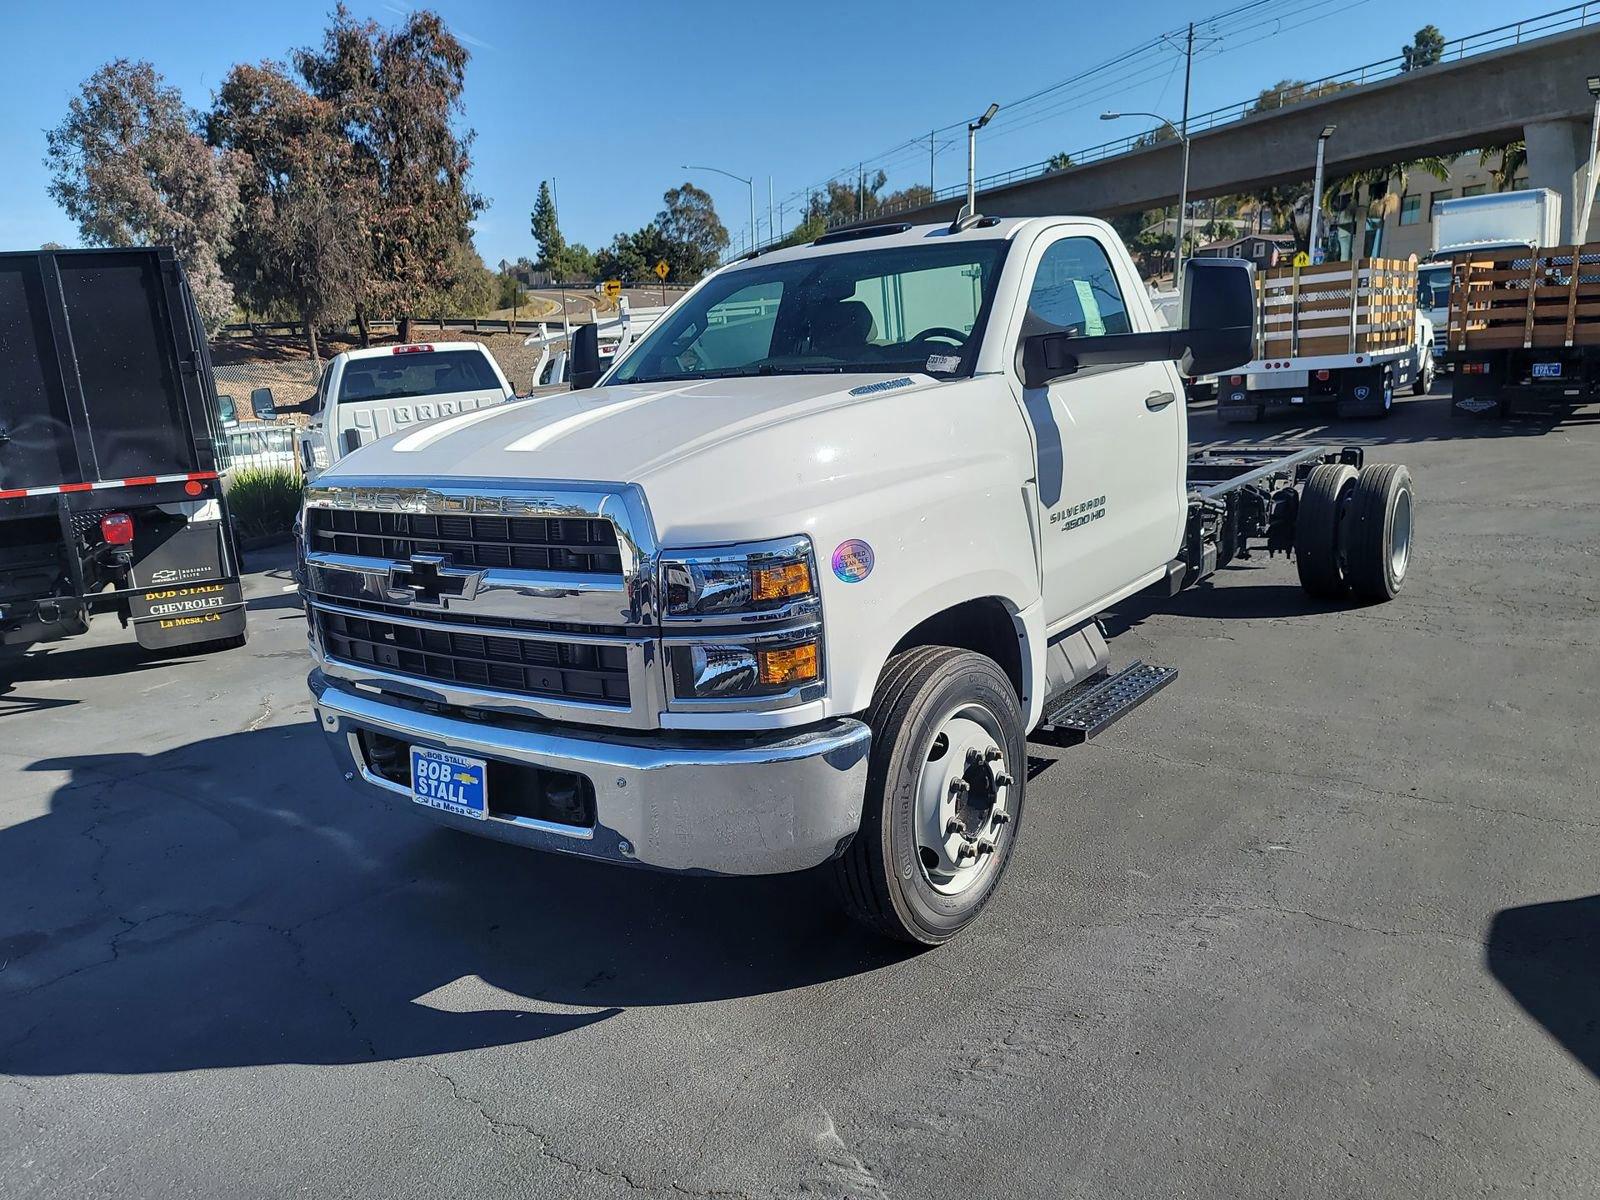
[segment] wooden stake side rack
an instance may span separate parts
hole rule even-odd
[[[1539,249],[1512,248],[1453,256],[1447,346],[1453,352],[1506,349],[1560,348],[1600,344],[1600,242]]]
[[[1331,262],[1304,268],[1272,267],[1257,274],[1258,337],[1257,360],[1369,353],[1406,349],[1413,342],[1416,307],[1416,260],[1372,258],[1348,262]]]

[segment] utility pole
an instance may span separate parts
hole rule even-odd
[[[1190,97],[1194,43],[1194,23],[1188,24],[1185,53],[1185,79],[1182,112],[1179,131],[1182,142],[1183,163],[1176,231],[1175,286],[1178,293],[1179,312],[1183,312],[1183,279],[1182,275],[1185,252],[1185,235],[1190,146],[1187,125],[1190,112]]]
[[[777,237],[776,229],[773,219],[774,206],[773,187],[773,178],[769,173],[768,236],[770,241],[775,241]]]
[[[930,131],[929,142],[930,159],[929,161],[930,167],[929,184],[930,192],[936,192],[935,177],[935,131]]]
[[[865,189],[864,161],[858,168],[857,218],[861,219],[864,215]]]

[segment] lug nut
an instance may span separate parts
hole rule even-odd
[[[1003,811],[998,811],[992,814],[993,823],[998,827],[1003,826],[1009,822],[1009,814]]]
[[[965,779],[957,779],[952,781],[950,790],[952,794],[964,796],[969,792],[969,785]]]
[[[996,747],[989,747],[985,753],[985,762],[993,762],[1002,759],[1002,752]]]
[[[987,855],[995,852],[996,848],[996,844],[990,839],[980,839],[977,844],[975,853],[979,855]]]
[[[960,817],[955,817],[948,822],[945,831],[946,836],[957,834],[965,835],[967,832],[967,827],[964,821]]]
[[[969,766],[977,764],[980,760],[981,756],[979,751],[975,748],[969,748],[966,752],[965,760]]]
[[[965,843],[957,847],[955,855],[956,862],[959,864],[969,858],[975,858],[979,852],[971,845]]]
[[[1012,778],[1008,773],[1001,772],[995,776],[995,783],[996,787],[1009,787],[1013,782]]]

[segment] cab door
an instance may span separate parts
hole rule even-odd
[[[1047,626],[1080,620],[1114,599],[1151,581],[1180,550],[1186,511],[1185,456],[1186,420],[1181,379],[1172,363],[1158,362],[1088,368],[1038,389],[1020,386],[1035,439],[1043,585]],[[1110,253],[1094,228],[1048,234],[1033,245],[1025,286],[1028,299],[1020,336],[1057,331],[1083,336],[1149,331],[1156,325],[1139,281],[1112,265],[1125,255]]]

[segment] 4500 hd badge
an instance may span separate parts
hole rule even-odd
[[[1052,528],[1065,532],[1105,517],[1106,497],[1102,495],[1079,503],[1069,507],[1052,511],[1049,518]]]

